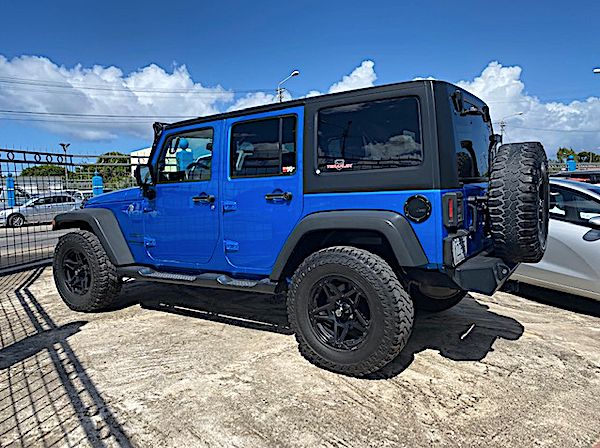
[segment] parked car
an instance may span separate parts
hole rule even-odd
[[[79,208],[81,201],[66,193],[50,193],[29,200],[20,206],[11,207],[0,210],[0,225],[10,227],[20,227],[27,223],[39,223],[50,222],[57,214],[73,210]]]
[[[53,269],[57,289],[67,305],[77,311],[96,311],[110,306],[118,296],[122,278],[273,294],[287,293],[288,318],[302,354],[316,365],[350,375],[364,375],[378,370],[395,358],[407,343],[414,321],[414,306],[436,311],[456,306],[469,290],[493,294],[506,280],[520,261],[538,262],[544,252],[548,221],[548,164],[542,144],[534,142],[499,145],[500,136],[494,135],[488,107],[484,102],[459,87],[441,81],[421,80],[279,103],[166,125],[157,123],[150,162],[135,169],[139,187],[91,197],[80,210],[56,216],[54,229],[77,229],[61,237],[55,250]]]
[[[552,177],[568,179],[576,181],[584,182],[594,184],[600,184],[600,170],[577,170],[573,171],[563,171],[553,174]]]
[[[550,183],[551,194],[548,244],[545,254],[540,262],[535,264],[521,264],[512,276],[512,280],[600,300],[600,187],[580,182],[551,178]]]

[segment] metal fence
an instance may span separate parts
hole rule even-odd
[[[82,201],[93,195],[93,179],[96,174],[96,183],[101,177],[104,192],[131,187],[135,184],[133,173],[135,164],[146,162],[143,158],[111,153],[91,155],[64,154],[51,152],[35,152],[23,150],[0,148],[0,273],[25,265],[49,259],[61,233],[52,231],[50,223],[56,214],[79,208]]]
[[[32,263],[49,260],[61,232],[52,231],[50,223],[56,214],[78,208],[83,200],[93,195],[93,177],[97,172],[102,178],[104,192],[117,190],[133,186],[135,182],[133,175],[135,165],[147,162],[145,156],[131,156],[115,153],[77,155],[54,152],[37,152],[25,150],[0,148],[0,273]],[[551,173],[566,168],[564,163],[551,162],[550,167]],[[578,164],[578,169],[600,169],[600,164],[583,164]]]

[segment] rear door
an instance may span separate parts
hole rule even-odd
[[[277,255],[302,214],[303,201],[302,182],[302,148],[303,108],[298,107],[285,110],[235,118],[227,120],[228,152],[223,185],[223,219],[224,243],[227,262],[246,273],[268,274],[275,262]]]

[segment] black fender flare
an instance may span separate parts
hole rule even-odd
[[[428,264],[428,259],[411,225],[405,217],[396,212],[380,210],[346,210],[344,211],[331,211],[317,212],[306,216],[298,223],[281,250],[275,263],[270,276],[271,280],[279,280],[285,268],[288,259],[303,236],[311,232],[321,230],[349,229],[358,230],[373,230],[382,234],[388,241],[400,266],[407,267],[422,266]]]
[[[110,260],[116,266],[128,265],[134,263],[134,259],[116,218],[111,210],[100,208],[88,208],[59,214],[53,219],[53,230],[58,230],[74,228],[88,228],[98,237]]]

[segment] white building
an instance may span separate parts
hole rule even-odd
[[[147,147],[149,148],[145,148],[133,151],[130,154],[130,161],[131,165],[132,175],[134,175],[135,167],[140,164],[144,164],[147,163],[151,152],[152,147]]]

